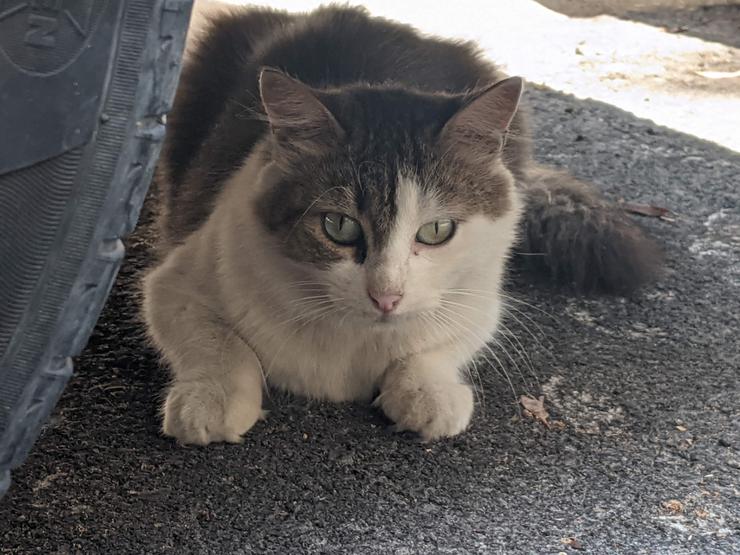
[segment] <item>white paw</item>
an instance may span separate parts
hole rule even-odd
[[[227,392],[222,384],[211,380],[199,380],[185,382],[175,382],[170,388],[164,406],[163,431],[165,435],[173,437],[183,444],[205,445],[215,442],[240,443],[243,436],[263,415],[260,404],[261,392],[257,396],[231,391]]]
[[[472,416],[474,404],[472,389],[467,385],[449,381],[435,382],[415,379],[412,375],[402,374],[386,378],[380,395],[375,404],[380,406],[386,415],[396,423],[396,427],[398,431],[409,430],[419,433],[425,441],[457,435],[466,429]]]

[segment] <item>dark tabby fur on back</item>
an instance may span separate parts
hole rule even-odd
[[[214,18],[186,63],[169,124],[159,174],[164,206],[162,214],[163,258],[144,280],[144,312],[151,338],[170,364],[173,376],[164,407],[163,431],[185,443],[235,442],[260,419],[264,383],[310,397],[340,401],[372,399],[399,428],[416,431],[428,440],[454,435],[466,429],[473,411],[473,392],[466,373],[497,331],[504,305],[501,291],[505,267],[511,251],[535,253],[522,261],[552,281],[583,291],[629,293],[656,274],[657,248],[619,209],[605,201],[594,188],[562,172],[536,165],[531,154],[525,113],[519,107],[522,79],[502,76],[471,44],[421,36],[411,27],[370,16],[360,8],[330,7],[299,15],[256,9],[236,10]]]

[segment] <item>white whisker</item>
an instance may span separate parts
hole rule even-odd
[[[485,349],[494,359],[508,383],[514,397],[516,399],[516,390],[511,379],[502,362],[487,343],[485,339],[481,337],[473,330],[472,330],[453,317],[458,316],[458,314],[454,310],[444,307],[439,307],[437,311],[443,311],[449,321],[453,323],[463,330],[467,332],[467,334],[478,340],[479,344],[479,349]],[[476,344],[469,339],[466,339],[470,341],[471,347],[475,348]]]
[[[526,383],[526,378],[518,364],[501,342],[496,337],[496,333],[493,334],[490,340],[495,342],[514,366],[521,377]],[[440,302],[442,305],[458,307],[468,310],[472,310],[480,314],[487,315],[487,312],[476,307],[442,298]],[[528,363],[532,373],[535,377],[534,389],[538,388],[539,382],[528,358],[529,357],[522,357],[525,359],[525,363]],[[475,322],[469,318],[465,317],[462,313],[458,313],[459,316],[464,317],[472,326],[478,326]],[[516,349],[508,338],[507,339],[510,345]]]

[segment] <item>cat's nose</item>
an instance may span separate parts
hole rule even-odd
[[[383,292],[378,293],[369,290],[368,293],[375,306],[384,313],[389,313],[395,310],[402,298],[402,294]]]

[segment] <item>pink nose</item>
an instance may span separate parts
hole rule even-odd
[[[374,304],[378,309],[384,313],[390,313],[397,307],[402,298],[402,295],[389,293],[376,293],[368,291],[368,293]]]

